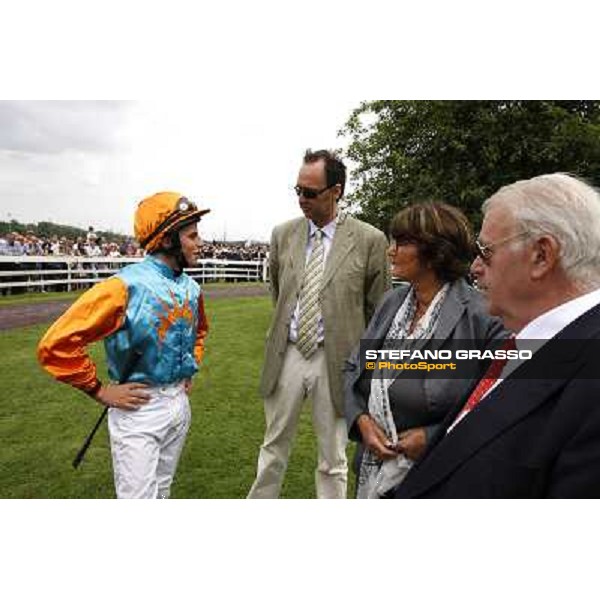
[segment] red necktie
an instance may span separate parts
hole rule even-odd
[[[470,412],[476,406],[492,387],[495,384],[508,360],[508,358],[497,359],[493,359],[484,376],[479,382],[469,397],[466,403],[457,417],[455,423],[466,413]],[[505,340],[500,349],[507,351],[516,349],[515,338],[512,336]]]

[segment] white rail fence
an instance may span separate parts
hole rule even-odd
[[[0,290],[15,289],[35,291],[49,291],[64,290],[69,291],[86,287],[112,275],[128,263],[140,262],[141,258],[109,257],[98,257],[90,258],[66,256],[62,257],[34,256],[0,256]],[[187,269],[187,273],[200,283],[213,282],[268,281],[268,260],[252,261],[240,261],[224,259],[200,259],[196,267]]]

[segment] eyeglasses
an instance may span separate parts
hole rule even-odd
[[[484,245],[478,238],[475,242],[477,255],[485,264],[489,264],[493,255],[494,249],[501,245],[518,238],[529,234],[529,231],[522,231],[496,242]]]
[[[394,251],[403,246],[414,245],[418,245],[417,240],[407,237],[393,238],[393,236],[390,240],[390,245]]]
[[[338,184],[332,184],[320,190],[316,190],[298,185],[294,186],[294,190],[299,198],[302,196],[308,199],[314,199],[324,192]]]

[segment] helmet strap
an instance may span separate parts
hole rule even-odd
[[[198,217],[194,215],[190,218],[183,221],[177,225],[174,229],[165,234],[164,240],[169,240],[170,243],[168,249],[162,242],[162,247],[158,251],[175,259],[176,265],[175,271],[176,275],[180,275],[185,267],[190,267],[194,265],[188,264],[183,253],[180,236],[180,230],[190,223],[195,223],[199,221]]]
[[[185,267],[188,266],[185,258],[183,254],[179,233],[179,228],[168,233],[166,237],[170,241],[170,245],[168,248],[163,246],[160,251],[165,254],[174,258],[176,263],[175,274],[180,275]]]

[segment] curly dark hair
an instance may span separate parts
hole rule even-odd
[[[399,211],[393,218],[390,225],[390,236],[398,243],[415,243],[418,248],[420,262],[431,267],[440,281],[452,282],[468,274],[470,264],[475,254],[474,234],[468,219],[458,208],[442,202],[425,202],[411,205]]]

